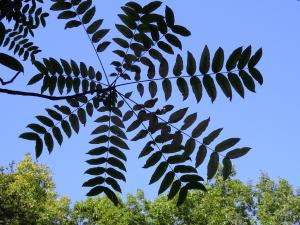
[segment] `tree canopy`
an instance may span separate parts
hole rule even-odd
[[[0,175],[0,218],[4,224],[36,224],[43,225],[56,224],[71,225],[80,224],[93,225],[97,224],[114,225],[168,225],[172,224],[183,225],[212,225],[219,224],[238,225],[244,224],[279,225],[277,224],[295,225],[300,224],[300,190],[294,190],[287,180],[281,178],[276,182],[270,179],[267,174],[262,174],[255,185],[250,181],[246,184],[234,178],[234,173],[227,181],[223,181],[220,169],[212,183],[205,183],[208,193],[193,191],[189,192],[186,201],[178,208],[175,200],[169,201],[165,194],[152,201],[146,199],[142,190],[138,190],[136,195],[128,194],[126,200],[119,199],[120,203],[117,207],[106,197],[99,196],[70,204],[70,199],[66,197],[59,197],[55,191],[55,186],[48,168],[32,161],[30,155],[26,155],[25,159],[17,164],[13,163],[7,168],[2,168]]]
[[[56,220],[62,224],[66,224],[67,216],[70,209],[70,201],[68,198],[64,197],[58,199],[57,193],[55,191],[55,186],[50,172],[48,168],[32,161],[30,155],[26,155],[24,160],[17,164],[13,163],[7,168],[1,168],[0,177],[0,224],[24,224],[56,224]]]

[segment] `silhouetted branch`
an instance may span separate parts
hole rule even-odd
[[[20,71],[16,73],[14,77],[10,80],[8,81],[4,81],[0,76],[0,82],[2,86],[3,84],[3,86],[14,82],[14,81],[18,76],[21,72]]]
[[[37,93],[29,92],[18,91],[14,90],[4,89],[0,88],[0,93],[4,93],[6,94],[24,96],[37,97],[46,99],[54,101],[71,99],[80,97],[85,96],[91,94],[95,94],[95,93],[99,94],[101,93],[105,93],[113,89],[114,88],[109,87],[104,89],[91,91],[84,92],[77,94],[66,96],[51,96]]]

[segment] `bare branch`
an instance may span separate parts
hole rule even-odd
[[[5,86],[6,85],[14,82],[14,81],[18,76],[21,72],[20,71],[16,73],[14,77],[10,80],[8,81],[4,81],[0,76],[0,81],[1,85]]]
[[[54,101],[71,99],[80,97],[88,95],[92,95],[96,93],[96,94],[105,93],[113,89],[114,88],[109,87],[104,89],[84,92],[77,94],[66,96],[51,96],[37,93],[20,91],[5,89],[0,88],[0,93],[4,93],[6,94],[24,96],[37,97],[46,99]]]

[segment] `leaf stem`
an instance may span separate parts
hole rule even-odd
[[[127,47],[125,55],[127,55],[131,45],[134,38],[135,33],[136,35],[137,28],[134,30],[133,36],[130,40],[130,42],[128,48]],[[118,73],[116,78],[115,79],[112,83],[112,85],[116,84],[116,83],[120,76],[120,74],[121,74],[125,73],[123,71],[120,73],[121,72]],[[125,60],[124,56],[123,58],[122,62],[122,66]],[[139,25],[138,23],[137,27],[138,25]]]
[[[174,171],[175,177],[176,175],[177,180],[180,180],[176,173],[175,173],[173,168],[171,167],[166,158],[166,157],[162,151],[158,144],[155,140],[153,136],[149,130],[148,130],[146,126],[142,121],[141,124],[148,133],[148,134],[157,147],[160,152],[162,152],[162,156],[164,159],[166,163],[167,161],[168,165],[168,166],[173,173]],[[117,92],[127,105],[132,111],[136,117],[137,119],[138,117],[137,113],[133,110],[132,106],[127,102],[125,98],[126,98],[125,96],[117,91]]]
[[[190,77],[190,78],[194,76],[198,77],[202,77],[206,75],[210,75],[208,76],[219,74],[217,73],[209,73],[207,74],[198,74],[194,75],[190,76],[192,75],[176,76],[166,77],[150,79],[143,80],[137,81],[128,82],[116,85],[116,87],[128,85],[132,84],[148,82],[154,81],[158,81],[166,79],[171,79],[186,78]],[[232,73],[237,72],[241,71],[239,70],[234,70],[232,71],[228,71],[220,72],[218,73],[225,74],[231,73],[234,72]]]
[[[151,48],[150,48],[148,49],[146,50],[148,51],[144,51],[142,55],[140,57],[139,56],[137,60],[133,62],[133,64],[137,61],[139,61],[143,56],[149,52]],[[152,47],[157,45],[157,44],[161,39],[165,37],[165,35],[168,34],[169,30],[167,30],[166,34],[163,34],[159,39],[159,40],[155,42],[152,46]],[[114,81],[113,84],[115,84],[120,76],[120,72],[117,77]],[[121,74],[123,74],[128,70],[126,69],[122,71]],[[118,86],[120,85],[115,85]],[[127,56],[127,53],[126,54]]]
[[[188,137],[193,139],[201,145],[205,145],[210,151],[214,152],[214,149],[207,145],[206,145],[202,142],[194,138],[193,137],[182,130],[178,128],[161,117],[156,115],[155,115],[158,119],[170,125],[170,126]],[[136,105],[140,105],[139,106],[141,105],[139,104],[133,100],[131,98],[127,97],[121,93],[117,91],[117,92],[123,99],[126,98],[130,101]],[[153,113],[145,107],[142,107],[144,110],[150,113]],[[224,158],[226,157],[221,153],[218,154]]]
[[[111,128],[111,111],[112,113],[111,104],[111,91],[110,93],[110,103],[109,112],[109,116],[108,127],[109,125],[108,135],[107,148],[106,157],[105,172],[106,170],[104,179],[106,180],[107,176],[108,159],[108,157],[110,144]],[[105,182],[105,186],[107,185]]]
[[[49,128],[47,131],[48,132],[59,124],[63,122],[62,121],[69,117],[71,115],[78,111],[78,110],[87,104],[95,98],[98,96],[95,96],[93,97],[87,100],[89,101],[86,102],[81,104],[81,105],[77,107],[73,110],[71,112],[69,115],[65,115],[60,121],[56,122],[54,126]]]
[[[103,71],[108,85],[110,85],[110,83],[107,75],[103,64],[101,59],[94,44],[93,43],[93,42],[89,34],[88,33],[86,28],[83,22],[82,21],[81,17],[76,13],[78,19],[79,19],[85,32],[88,37],[91,44],[97,57],[101,67]],[[73,10],[76,12],[75,8],[73,5]]]

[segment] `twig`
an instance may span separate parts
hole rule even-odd
[[[97,94],[101,93],[105,93],[111,90],[113,88],[109,87],[104,89],[84,92],[77,94],[66,96],[51,96],[37,93],[20,91],[5,89],[0,88],[0,93],[4,93],[12,95],[26,96],[37,97],[46,99],[54,101],[71,99],[80,97],[88,95],[97,93]]]
[[[4,81],[0,76],[0,82],[2,86],[3,84],[3,86],[14,82],[14,81],[18,76],[21,72],[20,71],[16,73],[14,77],[10,80],[8,81]]]
[[[106,72],[104,66],[100,57],[94,44],[93,43],[93,42],[90,36],[87,31],[86,27],[83,22],[80,16],[76,13],[77,15],[77,17],[80,21],[84,30],[85,30],[86,35],[87,35],[90,42],[96,55],[101,67],[103,71],[108,85],[110,85],[110,84],[107,73]],[[74,11],[75,11],[74,5],[73,7]]]

